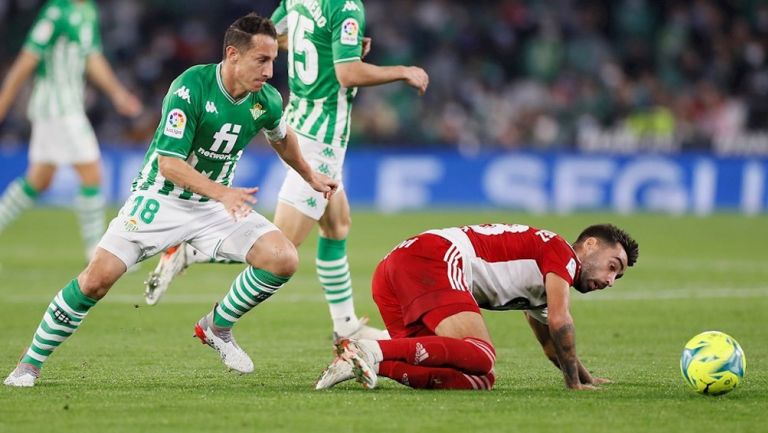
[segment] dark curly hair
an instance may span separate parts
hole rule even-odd
[[[227,46],[233,46],[239,50],[246,51],[251,47],[251,40],[254,35],[263,34],[271,37],[277,40],[277,33],[273,22],[269,19],[252,12],[244,16],[239,18],[229,26],[224,36],[223,49],[224,56],[226,57],[226,50]]]
[[[580,244],[590,237],[594,237],[602,241],[612,245],[620,243],[626,252],[628,261],[627,265],[632,266],[636,263],[639,253],[639,247],[637,242],[625,231],[612,224],[597,224],[588,227],[581,232],[575,243]]]

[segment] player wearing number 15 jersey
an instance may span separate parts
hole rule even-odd
[[[254,367],[251,359],[235,342],[230,329],[242,316],[276,292],[295,272],[299,260],[295,247],[274,225],[251,208],[257,188],[232,188],[231,182],[237,162],[246,146],[258,131],[263,130],[278,155],[313,188],[328,198],[336,190],[337,182],[322,174],[314,172],[302,156],[295,135],[283,124],[281,97],[266,81],[271,78],[278,47],[276,31],[271,21],[253,13],[236,20],[227,30],[224,39],[224,60],[219,64],[192,67],[174,81],[164,101],[162,119],[145,158],[144,166],[133,185],[133,192],[103,236],[94,256],[84,271],[61,290],[50,303],[23,358],[4,383],[11,386],[33,386],[47,357],[79,327],[89,310],[103,297],[130,266],[181,242],[187,242],[211,257],[229,260],[250,265],[233,282],[227,295],[195,325],[195,334],[203,342],[216,350],[227,367],[242,373],[251,373]]]
[[[569,310],[569,285],[584,293],[609,287],[638,259],[638,245],[627,233],[612,225],[593,225],[583,231],[572,246],[557,234],[524,225],[488,224],[427,231],[400,244],[385,257],[374,273],[372,285],[373,296],[392,339],[383,341],[363,340],[341,340],[336,346],[338,356],[317,382],[317,389],[327,388],[339,382],[355,377],[367,387],[375,387],[377,375],[388,377],[415,388],[470,389],[492,389],[495,379],[494,368],[496,352],[479,309],[522,310],[548,358],[562,371],[567,388],[592,389],[608,380],[592,376],[579,360],[575,351],[573,322]]]

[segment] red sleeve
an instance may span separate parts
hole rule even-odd
[[[542,256],[539,262],[539,266],[542,274],[544,276],[551,272],[559,276],[572,285],[578,270],[579,264],[574,252],[570,245],[560,236],[556,236],[543,246]]]

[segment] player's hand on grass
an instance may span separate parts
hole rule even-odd
[[[593,375],[591,383],[593,385],[599,385],[611,383],[613,382],[611,380],[607,378],[595,377]]]
[[[248,216],[253,210],[252,205],[258,202],[254,195],[259,189],[258,187],[242,188],[230,188],[228,187],[218,200],[225,206],[225,208],[233,217],[237,221]]]
[[[420,96],[424,95],[428,86],[429,82],[429,77],[425,70],[419,67],[413,66],[409,66],[405,68],[405,79],[406,83],[417,90]]]

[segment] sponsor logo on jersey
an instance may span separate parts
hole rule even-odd
[[[190,90],[185,86],[180,87],[177,91],[173,93],[178,96],[180,98],[188,103],[191,103],[190,94]]]
[[[340,43],[344,45],[351,45],[355,46],[358,45],[359,25],[356,19],[352,18],[348,18],[343,21],[341,28]]]
[[[344,6],[342,10],[342,12],[351,11],[358,11],[359,9],[357,5],[352,1],[347,0],[349,1],[346,1]]]
[[[416,343],[415,353],[414,360],[414,365],[418,365],[424,361],[425,360],[429,358],[429,354],[421,343]]]
[[[206,104],[205,108],[206,112],[211,113],[218,113],[217,109],[215,105],[212,101],[207,101]]]
[[[575,258],[571,258],[569,262],[566,267],[567,270],[572,280],[575,278],[576,266],[577,266]]]
[[[183,137],[185,128],[187,121],[187,116],[182,110],[178,109],[173,109],[168,115],[164,129],[164,135],[174,138],[179,139]]]
[[[256,103],[250,110],[254,120],[258,119],[258,118],[266,112],[260,103]]]

